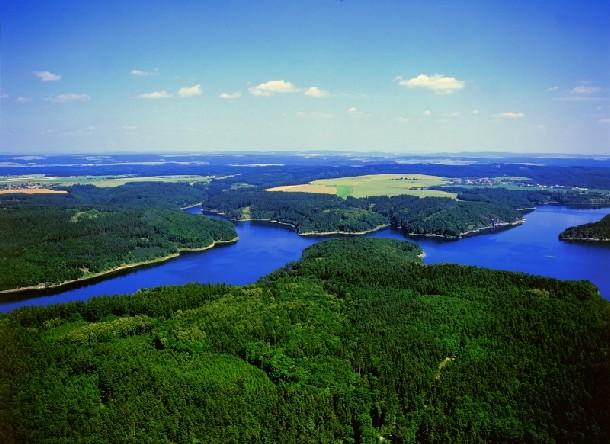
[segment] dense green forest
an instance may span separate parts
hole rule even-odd
[[[172,210],[132,208],[96,209],[72,209],[54,206],[0,209],[0,290],[12,289],[40,284],[54,284],[85,277],[110,270],[121,265],[143,262],[177,253],[181,249],[201,248],[212,245],[214,241],[227,241],[236,237],[235,230],[229,222],[216,220]]]
[[[568,228],[561,233],[560,232],[559,238],[563,240],[573,240],[610,242],[610,214],[608,214],[599,221],[585,224]]]
[[[458,201],[446,198],[420,198],[403,195],[390,197],[372,197],[368,199],[374,211],[385,216],[393,227],[400,229],[407,234],[422,235],[434,235],[452,238],[457,238],[465,234],[501,227],[512,223],[516,223],[522,219],[522,213],[508,205],[481,201]]]
[[[358,232],[372,229],[380,225],[388,223],[385,217],[372,211],[368,202],[362,199],[350,198],[346,200],[334,195],[301,193],[276,193],[264,191],[229,191],[207,196],[203,203],[204,210],[220,212],[231,219],[240,220],[248,219],[273,220],[293,225],[298,233],[339,231],[352,232]]]
[[[343,231],[348,232],[359,232],[373,229],[381,225],[391,225],[412,234],[458,237],[467,232],[504,225],[521,219],[521,213],[507,203],[492,203],[484,200],[478,201],[456,201],[448,198],[403,196],[359,198],[349,197],[345,200],[333,195],[289,192],[276,193],[263,191],[228,191],[207,195],[203,202],[204,210],[220,212],[233,219],[242,220],[247,218],[273,220],[293,225],[299,233]]]
[[[76,185],[58,189],[65,189],[69,193],[54,195],[26,195],[20,194],[0,196],[0,207],[47,206],[59,206],[72,208],[89,207],[103,207],[114,208],[120,206],[176,209],[200,202],[205,191],[205,184],[197,183],[191,184],[183,183],[135,182],[116,187],[99,188],[93,185]]]
[[[589,282],[565,282],[527,275],[452,265],[423,266],[418,258],[420,249],[411,243],[385,239],[350,238],[320,243],[306,250],[302,259],[252,285],[244,287],[190,285],[144,290],[132,296],[103,297],[80,303],[22,309],[0,318],[0,441],[4,443],[75,442],[164,442],[187,443],[246,442],[436,442],[561,442],[606,443],[610,441],[610,308]]]
[[[533,207],[537,205],[552,204],[564,205],[570,207],[606,207],[610,206],[610,193],[597,191],[582,191],[566,190],[562,191],[536,190],[511,190],[504,188],[475,188],[453,187],[434,187],[445,191],[457,193],[458,199],[470,201],[484,201],[492,203],[508,205],[521,209]]]

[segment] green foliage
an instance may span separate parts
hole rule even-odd
[[[458,201],[446,198],[424,198],[420,199],[409,196],[396,196],[394,197],[373,197],[368,199],[374,204],[375,211],[389,218],[393,226],[409,234],[420,235],[433,235],[454,238],[487,229],[497,228],[519,220],[522,216],[520,212],[505,204],[471,201]]]
[[[498,204],[500,203],[507,204],[514,208],[529,208],[543,204],[558,204],[570,207],[605,207],[610,206],[610,195],[607,191],[573,190],[511,190],[503,188],[473,188],[451,187],[441,187],[437,189],[455,192],[460,200],[488,202]]]
[[[248,208],[248,214],[251,219],[279,221],[294,226],[298,233],[327,232],[337,231],[350,232],[358,232],[373,229],[388,222],[384,217],[370,210],[368,203],[362,199],[349,198],[345,200],[337,196],[320,194],[281,192],[250,191],[226,192],[209,194],[203,203],[204,210],[218,211],[233,219],[243,219],[244,209]]]
[[[512,207],[509,202],[490,203],[486,201],[474,201],[464,202],[446,198],[430,197],[422,198],[404,195],[390,197],[348,198],[344,200],[337,196],[311,193],[272,192],[259,191],[239,192],[227,191],[215,194],[208,194],[203,203],[203,209],[220,212],[234,219],[242,219],[246,208],[250,218],[279,221],[294,226],[299,233],[325,232],[339,231],[346,232],[359,232],[373,229],[385,224],[400,228],[409,234],[432,235],[454,237],[488,228],[493,228],[517,221],[521,218],[521,213]]]
[[[170,210],[130,208],[76,210],[50,206],[0,209],[0,290],[40,284],[55,284],[107,271],[126,264],[144,262],[176,253],[181,249],[202,248],[210,245],[217,240],[229,240],[237,236],[230,223]]]
[[[12,207],[35,206],[59,206],[71,208],[94,207],[114,208],[119,207],[162,208],[177,208],[189,205],[200,201],[206,187],[204,183],[192,183],[132,182],[121,186],[106,188],[100,188],[93,185],[75,185],[64,188],[69,194],[51,195],[10,195],[2,196],[0,202],[3,206]]]
[[[559,238],[563,240],[599,241],[610,242],[610,214],[603,217],[599,222],[590,223],[568,228],[561,233],[560,232]]]
[[[305,251],[302,260],[276,272],[256,284],[245,287],[194,285],[146,290],[130,296],[94,298],[88,302],[22,309],[0,319],[0,441],[8,443],[35,442],[285,442],[377,442],[383,439],[398,442],[608,442],[610,405],[610,308],[592,285],[454,265],[424,266],[418,258],[419,248],[413,244],[385,239],[349,238],[316,244]]]
[[[96,342],[109,341],[115,338],[141,334],[150,329],[150,319],[144,315],[137,315],[133,317],[124,317],[108,321],[87,323],[82,326],[76,326],[76,328],[72,329],[58,337],[58,339],[79,344],[86,344],[92,342]],[[44,326],[50,328],[49,323]]]

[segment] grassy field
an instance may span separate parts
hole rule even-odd
[[[56,190],[45,188],[12,188],[8,189],[0,189],[0,194],[65,194],[68,192],[64,190]]]
[[[0,176],[0,186],[15,188],[19,188],[34,185],[38,185],[47,187],[68,186],[79,184],[91,184],[98,187],[115,187],[123,185],[130,182],[171,182],[169,183],[184,182],[192,183],[199,182],[209,182],[212,178],[208,176],[188,175],[162,176],[131,176],[127,175],[113,176],[81,176],[55,177],[35,174],[33,175],[7,176]]]
[[[372,175],[316,180],[306,184],[302,184],[269,188],[268,191],[298,192],[333,194],[345,198],[349,196],[356,197],[381,196],[393,196],[406,194],[421,197],[446,197],[455,198],[455,194],[439,190],[430,190],[429,187],[444,185],[448,183],[444,178],[420,174],[377,174]]]

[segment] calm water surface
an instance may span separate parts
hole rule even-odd
[[[550,206],[539,208],[526,216],[526,221],[523,225],[503,231],[471,237],[457,241],[415,240],[426,252],[425,262],[429,264],[443,262],[473,265],[490,268],[524,272],[564,279],[588,279],[598,286],[603,296],[610,300],[610,246],[560,242],[557,237],[565,227],[596,221],[608,213],[608,209],[571,209]],[[301,237],[288,228],[276,225],[259,223],[239,223],[235,226],[240,240],[233,245],[219,247],[203,252],[186,254],[162,264],[140,269],[77,288],[51,295],[8,301],[0,304],[0,311],[6,312],[22,306],[44,305],[89,299],[96,296],[133,293],[139,289],[167,285],[181,285],[189,282],[243,284],[252,282],[289,262],[298,260],[303,249],[326,238]],[[405,239],[400,233],[388,229],[369,235],[375,237]],[[190,209],[194,214],[198,209]]]
[[[552,206],[538,208],[525,216],[526,222],[522,225],[499,232],[480,235],[452,242],[429,240],[416,241],[426,253],[425,263],[430,264],[444,262],[523,272],[562,279],[589,280],[596,284],[605,298],[610,300],[610,245],[578,243],[559,241],[558,236],[565,228],[599,220],[608,213],[609,209],[574,209]],[[373,233],[374,237],[384,237],[403,238],[399,233],[391,232]]]

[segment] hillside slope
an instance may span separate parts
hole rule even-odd
[[[142,291],[132,296],[93,299],[89,302],[25,309],[0,318],[0,442],[180,442],[374,442],[383,439],[395,442],[607,442],[610,437],[608,422],[610,391],[610,311],[593,286],[585,282],[569,282],[455,265],[422,266],[415,244],[386,239],[349,238],[324,242],[306,249],[301,260],[247,287],[189,285]]]

